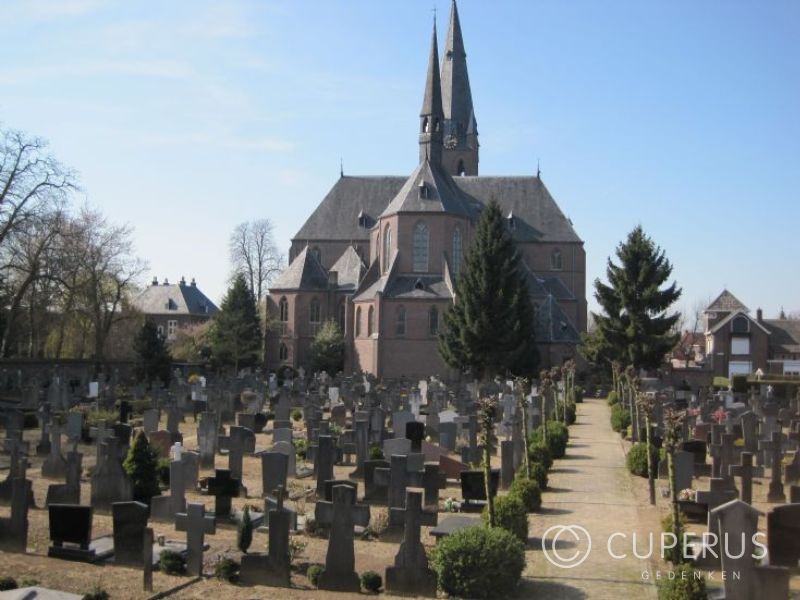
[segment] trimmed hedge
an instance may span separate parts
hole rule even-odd
[[[617,432],[626,432],[628,427],[631,425],[631,418],[630,414],[625,407],[618,403],[612,406],[610,420],[612,429]]]
[[[541,489],[535,480],[517,476],[512,483],[509,490],[509,494],[518,497],[522,502],[528,512],[537,512],[541,507]]]
[[[569,438],[569,431],[566,425],[557,421],[548,421],[546,425],[547,429],[547,447],[552,458],[563,458],[566,453],[566,449]],[[530,445],[540,445],[544,443],[544,424],[531,433],[529,441]]]
[[[514,535],[501,528],[468,527],[443,538],[438,543],[431,554],[431,567],[437,572],[439,586],[447,595],[465,598],[487,599],[508,597],[517,585],[525,565],[525,546]]]
[[[374,571],[368,570],[361,574],[360,578],[361,586],[365,591],[373,593],[378,593],[381,589],[383,585],[383,581],[381,575]]]
[[[523,501],[518,495],[509,494],[504,496],[498,496],[495,500],[495,515],[497,527],[507,530],[511,533],[524,544],[527,542],[528,534],[528,512]],[[488,525],[488,505],[482,513],[483,522]]]
[[[540,443],[529,444],[529,461],[532,463],[537,463],[543,466],[547,471],[552,467],[552,456],[548,448],[544,445]]]
[[[663,577],[657,582],[658,596],[658,600],[707,600],[707,595],[705,580],[700,576],[696,576],[694,568],[688,564],[682,564],[675,566],[669,577]]]
[[[541,490],[546,490],[548,485],[548,470],[540,463],[531,461],[530,463],[531,479],[536,482]]]
[[[619,403],[620,399],[618,394],[615,390],[611,390],[613,391],[610,391],[607,398],[607,402],[609,406],[613,406]]]
[[[647,457],[647,444],[644,442],[638,442],[631,447],[626,457],[626,466],[631,473],[640,477],[648,478]],[[659,451],[651,444],[651,449],[653,472],[656,475],[658,465],[659,455]]]

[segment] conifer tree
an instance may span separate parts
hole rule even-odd
[[[602,314],[593,314],[597,328],[589,337],[584,349],[590,359],[609,363],[613,361],[639,369],[656,369],[663,361],[665,356],[677,343],[679,335],[672,330],[679,317],[678,313],[669,314],[668,310],[681,295],[681,290],[674,281],[666,286],[673,268],[662,249],[655,244],[644,232],[641,226],[636,226],[616,249],[619,265],[608,259],[607,270],[608,285],[595,279],[595,297],[603,310]]]
[[[253,364],[260,351],[261,332],[255,300],[243,275],[239,274],[234,279],[222,302],[220,309],[215,318],[211,333],[212,353],[217,363],[232,365],[237,372],[240,366]]]
[[[241,552],[246,554],[252,542],[253,536],[253,523],[250,514],[249,506],[246,505],[243,510],[242,517],[238,525],[237,532],[237,547]]]
[[[444,313],[445,327],[439,339],[439,352],[448,365],[461,371],[469,369],[474,377],[485,381],[510,372],[517,376],[533,375],[539,359],[534,339],[534,316],[523,265],[498,204],[492,200],[483,213],[476,228],[475,237],[466,256],[462,271],[456,282],[454,304]]]
[[[169,349],[163,336],[159,333],[155,324],[146,320],[134,339],[134,349],[137,355],[136,366],[136,374],[138,379],[149,384],[158,378],[167,386],[171,377],[172,357]]]
[[[160,495],[157,472],[158,468],[158,452],[150,446],[149,442],[143,430],[140,430],[129,450],[123,466],[131,481],[133,489],[133,500],[149,504],[152,497]]]

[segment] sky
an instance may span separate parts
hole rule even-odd
[[[231,0],[227,1],[3,0],[0,45],[0,124],[46,138],[58,159],[80,172],[81,191],[74,201],[100,208],[111,220],[132,225],[137,252],[150,266],[142,280],[192,278],[215,301],[222,299],[230,273],[226,241],[237,223],[265,217],[272,221],[282,250],[339,176],[340,160],[347,175],[407,175],[419,159],[416,137],[434,8],[438,15],[440,48],[447,30],[450,0]],[[586,244],[589,307],[593,308],[591,281],[605,275],[606,259],[631,229],[640,223],[671,260],[686,310],[728,288],[753,310],[762,306],[766,317],[800,309],[800,2],[719,0],[617,1],[459,0],[459,8],[481,144],[481,175],[534,175],[539,163],[543,180]]]

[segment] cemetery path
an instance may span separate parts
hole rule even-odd
[[[625,468],[625,450],[619,435],[612,430],[609,422],[610,410],[603,399],[588,399],[578,406],[576,423],[570,427],[570,439],[566,457],[555,461],[550,474],[548,490],[544,492],[542,513],[531,515],[531,537],[524,576],[525,597],[543,597],[568,600],[587,598],[596,599],[617,599],[621,597],[656,598],[656,588],[651,580],[657,569],[655,562],[636,558],[633,553],[633,537],[636,533],[639,555],[647,553],[648,535],[652,532],[657,543],[660,533],[657,511],[647,504],[646,480],[634,479]],[[584,561],[579,563],[587,551],[587,532],[591,539],[591,549]],[[608,548],[609,537],[613,553],[626,558],[611,558]],[[570,526],[582,527],[586,532],[566,528]],[[573,565],[565,568],[554,563]]]

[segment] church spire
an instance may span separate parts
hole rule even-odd
[[[478,175],[478,134],[466,62],[466,56],[456,0],[453,0],[441,72],[442,100],[445,121],[444,130],[444,155],[443,162],[448,172],[454,175]]]
[[[439,60],[436,23],[434,18],[432,38],[423,102],[420,114],[420,133],[419,137],[420,151],[420,161],[440,162],[442,151],[442,126],[444,115],[442,106],[441,83],[439,67]]]

